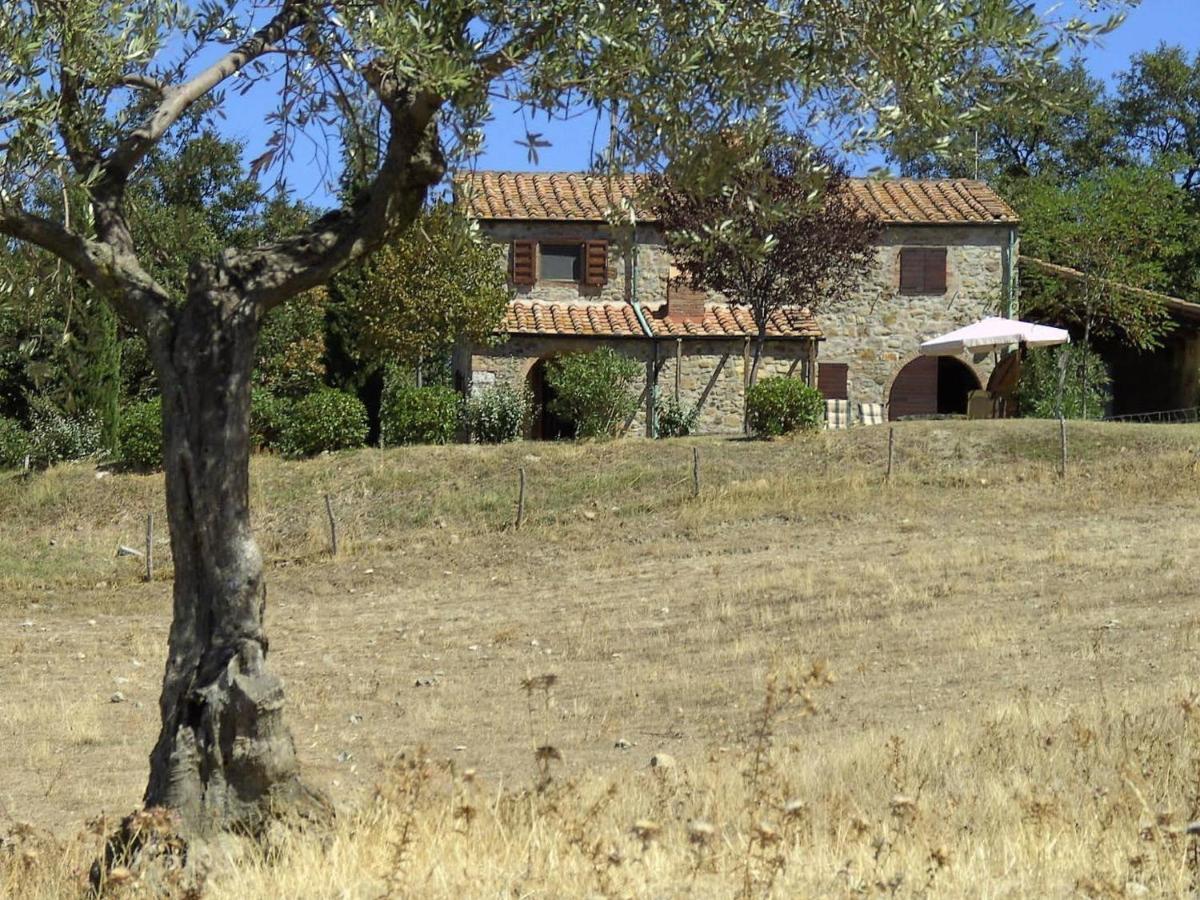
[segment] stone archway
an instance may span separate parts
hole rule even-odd
[[[907,417],[966,414],[969,393],[982,387],[980,379],[972,367],[954,356],[917,356],[904,365],[893,377],[887,396],[887,412],[889,421]]]

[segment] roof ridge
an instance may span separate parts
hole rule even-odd
[[[650,173],[547,172],[502,170],[475,170],[455,176],[462,193],[457,197],[477,219],[490,219],[604,222],[622,208],[622,201],[635,200],[635,214],[640,222],[656,221],[654,210],[645,205],[640,187],[650,178]],[[854,177],[850,179],[851,193],[858,208],[890,225],[974,225],[1014,223],[1020,221],[1016,211],[985,182],[978,179],[935,179]]]

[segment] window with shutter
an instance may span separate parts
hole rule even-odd
[[[608,242],[601,240],[586,241],[584,250],[585,260],[584,283],[589,286],[602,286],[608,282]]]
[[[947,253],[945,248],[903,248],[900,252],[900,293],[905,294],[944,294],[947,286]]]
[[[533,241],[513,241],[511,252],[511,276],[513,284],[525,286],[532,285],[536,283],[535,262],[535,246]]]

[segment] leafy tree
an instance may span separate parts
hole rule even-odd
[[[1154,347],[1172,325],[1162,300],[1151,295],[1114,289],[1111,282],[1170,293],[1181,288],[1180,281],[1189,277],[1188,264],[1192,252],[1191,221],[1187,196],[1166,171],[1140,167],[1121,167],[1102,170],[1063,187],[1049,178],[1031,179],[1020,185],[1012,197],[1022,217],[1022,253],[1079,270],[1084,275],[1082,283],[1067,282],[1027,266],[1022,295],[1023,312],[1031,316],[1075,325],[1082,329],[1085,342],[1101,336],[1119,339],[1141,348]]]
[[[1102,359],[1096,351],[1084,343],[1077,342],[1057,348],[1030,348],[1022,360],[1017,392],[1022,416],[1036,418],[1065,418],[1098,419],[1104,416],[1110,396],[1110,377]]]
[[[929,134],[910,130],[897,133],[889,143],[888,156],[899,164],[901,174],[913,177],[981,178],[1006,185],[1015,179],[1039,176],[1076,177],[1122,156],[1123,142],[1103,82],[1088,75],[1083,60],[1076,58],[1065,65],[1055,62],[1046,67],[1042,104],[1021,104],[1006,102],[1007,68],[1001,64],[975,95],[945,95],[941,100],[948,114],[964,114],[973,107],[978,113],[969,125],[957,129],[938,146]]]
[[[1200,51],[1189,62],[1184,48],[1162,44],[1154,51],[1135,54],[1130,69],[1119,77],[1119,98],[1116,106],[1118,123],[1135,148],[1151,160],[1167,160],[1177,173],[1184,188],[1200,195]]]
[[[326,288],[322,287],[301,294],[291,303],[278,307],[265,317],[259,337],[258,362],[254,377],[255,384],[280,396],[299,397],[320,389],[325,380],[326,321],[330,298]]]
[[[161,701],[162,728],[151,757],[145,803],[175,808],[187,826],[258,829],[269,814],[323,806],[299,779],[293,744],[283,719],[282,685],[267,666],[262,561],[250,528],[248,478],[250,384],[262,317],[376,250],[412,223],[450,165],[478,147],[491,96],[506,95],[527,108],[559,114],[621,106],[622,147],[636,160],[676,158],[698,138],[735,126],[753,145],[787,104],[830,120],[865,144],[908,122],[936,131],[940,93],[967,90],[975,72],[956,70],[953,60],[1001,55],[1012,61],[1013,102],[1036,102],[1049,31],[1028,3],[1005,0],[847,0],[817,4],[795,0],[674,0],[599,5],[587,0],[430,0],[422,4],[312,0],[196,0],[15,0],[0,18],[0,57],[6,65],[0,92],[0,235],[39,246],[75,269],[144,340],[162,392],[166,495],[174,568],[174,610]],[[272,134],[250,175],[286,165],[301,134],[320,141],[327,127],[375,150],[373,171],[346,205],[277,236],[189,245],[178,258],[163,255],[155,237],[135,230],[137,193],[156,152],[178,136],[192,142],[181,122],[201,109],[233,111],[236,95],[257,91],[276,98]],[[87,193],[89,215],[68,221],[38,200],[34,187],[46,177]],[[369,94],[379,115],[357,116]]]
[[[374,369],[387,362],[418,369],[424,364],[447,358],[459,340],[482,344],[490,339],[502,321],[511,294],[496,245],[482,238],[476,226],[459,216],[446,204],[421,213],[417,220],[363,264],[340,274],[335,280],[337,318],[341,329],[358,355]]]
[[[806,307],[815,312],[821,304],[835,304],[849,296],[875,259],[874,243],[880,225],[865,213],[852,196],[845,170],[825,154],[792,140],[783,140],[760,153],[750,154],[716,191],[703,193],[694,189],[684,178],[667,178],[660,190],[656,211],[675,263],[691,286],[719,291],[733,303],[745,305],[753,315],[757,332],[749,383],[754,384],[771,319],[787,307]]]

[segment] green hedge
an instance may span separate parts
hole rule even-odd
[[[257,387],[252,389],[250,416],[250,440],[252,450],[257,452],[280,449],[283,432],[291,411],[293,400],[275,395],[265,388]]]
[[[88,412],[70,416],[45,398],[37,397],[30,400],[30,454],[32,463],[41,469],[60,462],[84,459],[100,454],[102,447],[101,422],[94,413]]]
[[[299,399],[288,408],[282,422],[279,437],[279,448],[285,456],[294,457],[312,456],[324,452],[359,447],[364,444],[368,433],[368,416],[364,404],[354,395],[332,389],[323,389]]]
[[[450,387],[440,386],[417,387],[399,380],[387,381],[381,400],[380,420],[382,441],[388,446],[415,444],[445,444],[454,440],[462,418],[462,401],[460,395]]]
[[[502,386],[482,391],[470,397],[464,405],[464,419],[472,439],[480,443],[504,443],[519,439],[532,412],[533,400],[531,392],[527,390],[521,391],[508,386]]]
[[[547,367],[547,381],[556,394],[549,406],[551,412],[574,423],[578,438],[590,438],[615,436],[637,409],[636,381],[644,373],[641,364],[605,346],[592,352],[573,353],[551,361]]]
[[[679,402],[672,396],[660,401],[656,409],[656,421],[655,436],[659,438],[682,437],[691,434],[699,415],[699,406],[695,406],[689,409]]]
[[[777,436],[803,429],[818,429],[823,421],[825,405],[823,397],[817,389],[798,379],[782,377],[769,377],[761,380],[750,387],[746,397],[749,425],[752,432],[761,437]]]
[[[156,469],[161,467],[163,455],[162,412],[161,397],[126,407],[121,411],[118,434],[119,458],[124,465],[140,469]]]
[[[16,420],[0,416],[0,470],[23,467],[25,456],[30,453],[30,439],[27,433]]]

